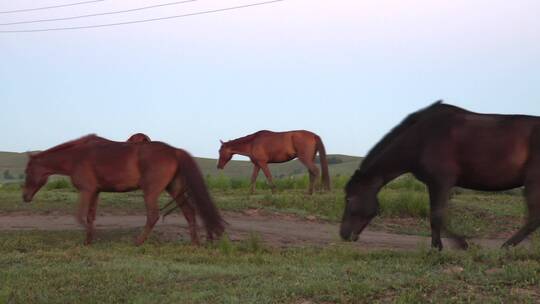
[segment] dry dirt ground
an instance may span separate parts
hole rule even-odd
[[[224,218],[228,223],[227,232],[231,240],[245,239],[255,232],[268,245],[278,247],[309,246],[324,246],[341,242],[338,233],[338,224],[300,219],[291,216],[271,215],[262,215],[255,210],[241,213],[231,212],[224,212]],[[73,216],[66,215],[0,214],[0,230],[4,231],[23,230],[71,230],[82,229],[76,222]],[[429,246],[430,238],[418,236],[384,233],[367,229],[361,235],[359,240],[355,245],[362,249],[414,250],[422,246]],[[100,235],[107,234],[106,230],[142,228],[145,222],[145,215],[124,215],[102,214],[96,219],[96,227],[98,231],[98,243]],[[154,235],[167,240],[189,239],[187,231],[187,224],[181,214],[171,214],[164,221],[160,220],[154,229]],[[486,248],[497,248],[502,245],[504,239],[474,239],[468,241]],[[445,248],[454,248],[451,241],[444,239]],[[200,228],[201,236],[205,232]]]

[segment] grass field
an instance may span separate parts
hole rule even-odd
[[[264,247],[256,236],[239,243],[232,243],[225,239],[213,245],[194,247],[186,244],[170,242],[162,243],[155,239],[141,247],[131,246],[131,232],[116,231],[108,234],[108,239],[90,247],[80,247],[78,232],[38,232],[0,233],[0,303],[422,303],[456,303],[460,302],[489,303],[534,303],[540,300],[539,280],[540,276],[540,254],[537,247],[533,250],[487,251],[473,249],[466,252],[435,252],[422,247],[412,253],[380,251],[372,252],[361,252],[344,244],[321,249],[313,248],[277,249]]]
[[[163,241],[155,235],[143,247],[133,247],[132,242],[135,231],[111,230],[104,234],[98,243],[90,247],[81,246],[81,231],[49,232],[0,232],[0,303],[62,303],[69,302],[92,303],[237,303],[451,303],[464,302],[487,303],[535,303],[540,301],[540,248],[534,241],[532,248],[521,247],[513,250],[483,250],[474,247],[466,252],[450,251],[438,252],[422,247],[413,252],[394,252],[379,250],[365,252],[342,242],[325,248],[268,248],[259,236],[253,235],[244,241],[232,242],[225,238],[213,244],[197,248],[182,241]],[[247,179],[219,177],[207,178],[214,200],[222,210],[241,211],[256,209],[261,213],[284,214],[331,222],[337,225],[342,214],[344,197],[342,189],[348,178],[342,176],[333,179],[334,191],[306,196],[307,177],[299,176],[277,180],[278,192],[273,196],[262,181],[256,195],[248,195]],[[450,224],[453,229],[470,237],[506,237],[520,226],[524,213],[520,190],[498,193],[484,193],[456,189],[450,204]],[[396,233],[430,235],[427,216],[429,212],[428,197],[422,184],[407,176],[390,183],[380,194],[381,214],[369,228]],[[45,187],[31,204],[21,204],[19,184],[5,184],[0,187],[0,210],[4,216],[14,213],[24,214],[71,213],[76,206],[77,194],[66,180],[53,180]],[[102,193],[98,212],[121,214],[144,213],[144,206],[140,192],[120,194]],[[168,202],[168,197],[162,196],[161,203]]]

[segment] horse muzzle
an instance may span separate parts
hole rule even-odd
[[[33,194],[32,193],[28,193],[24,192],[22,196],[23,202],[28,203],[30,203],[31,202],[33,198]]]
[[[349,242],[356,242],[359,238],[359,233],[355,233],[350,230],[345,230],[341,229],[340,231],[340,235],[343,240]]]
[[[359,236],[365,228],[369,223],[369,220],[365,221],[360,222],[362,223],[356,223],[353,225],[346,223],[342,223],[340,230],[340,234],[341,238],[345,241],[349,241],[354,242],[358,241],[359,237]]]

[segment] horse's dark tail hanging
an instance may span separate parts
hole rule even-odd
[[[225,229],[225,222],[222,218],[218,210],[212,200],[208,191],[200,170],[193,157],[183,150],[178,150],[177,154],[179,159],[179,173],[184,179],[190,192],[189,193],[200,216],[203,221],[208,234],[212,236],[221,236]]]
[[[322,174],[322,182],[324,189],[325,190],[329,191],[330,189],[330,180],[328,166],[328,162],[327,160],[325,147],[322,141],[322,139],[318,136],[316,136],[316,147],[319,153],[320,162],[321,166]]]

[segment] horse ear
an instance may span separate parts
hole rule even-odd
[[[223,144],[224,144],[224,141],[220,139],[220,143]]]

